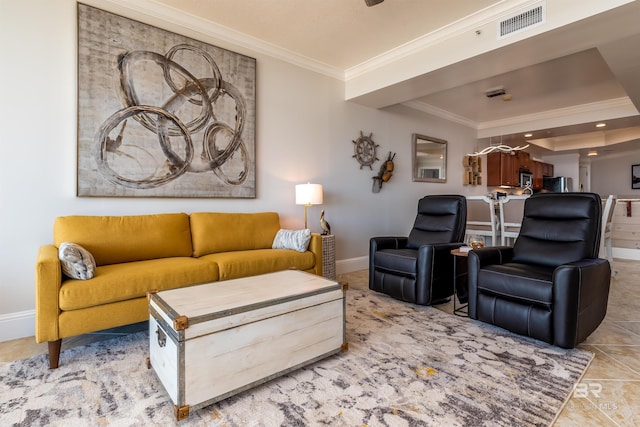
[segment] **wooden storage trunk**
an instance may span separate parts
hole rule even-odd
[[[173,402],[177,420],[188,417],[190,411],[206,406],[328,356],[347,349],[345,334],[345,285],[301,271],[289,270],[280,272],[153,293],[149,293],[149,311],[150,363]]]

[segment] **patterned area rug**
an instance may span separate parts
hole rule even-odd
[[[175,423],[171,401],[152,370],[147,370],[144,362],[148,352],[148,334],[143,332],[62,352],[60,369],[49,370],[45,355],[18,361],[0,369],[0,425],[41,425],[78,426],[95,425],[129,426],[150,425],[211,426],[299,426],[320,425],[343,426],[546,426],[552,423],[592,359],[592,354],[582,350],[562,350],[484,324],[444,313],[434,308],[412,306],[366,290],[352,289],[348,291],[347,335],[349,350],[208,407],[195,411],[185,420]]]

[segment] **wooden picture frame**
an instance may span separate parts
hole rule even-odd
[[[246,56],[86,5],[78,3],[78,96],[77,197],[175,197],[256,198],[255,132],[256,59]]]
[[[446,183],[447,177],[447,141],[441,139],[415,133],[412,136],[412,178],[414,182],[423,182]]]

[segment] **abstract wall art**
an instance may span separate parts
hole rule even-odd
[[[256,192],[255,151],[255,127],[256,63],[255,59],[82,4],[78,4],[78,106],[77,195],[81,197],[191,197],[254,198]]]

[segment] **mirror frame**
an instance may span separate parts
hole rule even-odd
[[[447,177],[447,141],[445,140],[414,133],[412,136],[412,168],[413,170],[412,175],[414,182],[423,182],[446,183]],[[424,178],[419,176],[418,172],[417,149],[417,144],[421,141],[436,144],[441,144],[444,158],[442,161],[442,172],[444,176],[443,178]]]

